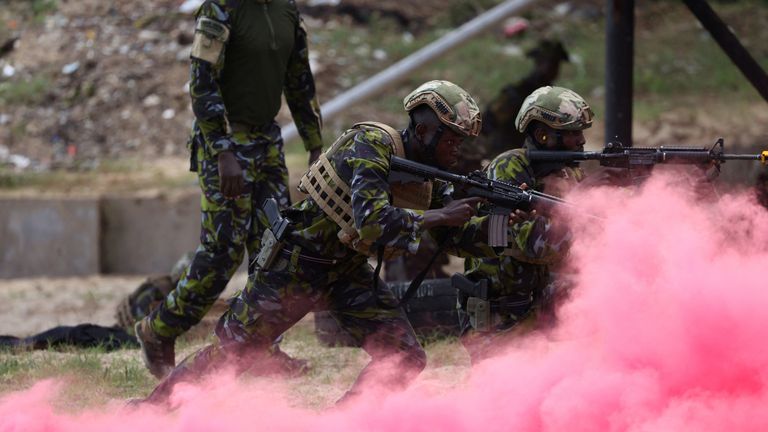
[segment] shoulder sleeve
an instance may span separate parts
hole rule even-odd
[[[226,110],[218,81],[223,64],[233,16],[237,2],[230,0],[207,0],[200,7],[196,13],[195,32],[191,56],[190,85],[190,96],[197,125],[202,133],[209,151],[212,155],[230,149],[232,145],[232,140],[227,131]]]
[[[388,179],[390,159],[392,153],[390,139],[384,132],[373,129],[366,129],[356,134],[345,158],[347,164],[351,169],[351,177],[350,184],[354,222],[361,239],[372,244],[370,253],[374,253],[380,247],[399,249],[414,254],[418,248],[421,236],[421,223],[423,219],[423,212],[414,210],[397,208],[391,205]]]
[[[529,161],[527,158],[523,149],[514,149],[503,153],[492,160],[487,169],[487,174],[490,179],[504,181],[519,185],[525,183],[534,188],[535,180],[533,176]]]

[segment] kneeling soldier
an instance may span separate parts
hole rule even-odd
[[[443,228],[443,235],[449,234],[446,251],[466,256],[489,256],[495,253],[485,242],[486,218],[473,218],[479,199],[471,198],[450,201],[448,185],[430,182],[397,188],[389,185],[390,158],[394,155],[445,169],[457,164],[460,144],[478,135],[481,122],[477,105],[466,91],[447,81],[429,81],[405,97],[404,106],[410,117],[409,126],[400,132],[380,123],[361,123],[344,133],[309,170],[302,179],[301,186],[310,196],[284,212],[288,225],[278,216],[271,221],[272,229],[262,241],[264,248],[258,257],[261,267],[251,274],[246,288],[230,302],[230,309],[221,317],[215,332],[218,340],[187,358],[155,390],[147,402],[164,401],[177,382],[194,380],[224,365],[240,370],[238,358],[249,356],[245,366],[254,364],[253,358],[264,355],[273,340],[311,311],[328,310],[373,358],[343,399],[359,393],[367,384],[376,381],[389,386],[402,387],[416,377],[426,364],[426,356],[397,300],[367,261],[372,256],[381,259],[417,250],[423,233],[433,228]],[[397,369],[388,372],[375,366],[387,363]]]
[[[463,333],[462,341],[467,348],[474,363],[489,356],[502,347],[498,342],[521,328],[521,323],[533,323],[538,311],[548,306],[551,285],[550,266],[561,260],[568,250],[570,235],[564,230],[562,236],[553,235],[555,219],[542,215],[533,216],[512,226],[519,243],[532,248],[524,251],[509,249],[502,257],[484,258],[468,258],[465,262],[465,272],[469,281],[456,277],[456,285],[459,289],[460,319]],[[552,195],[561,196],[576,186],[593,186],[610,183],[613,171],[606,170],[582,183],[585,173],[574,163],[531,163],[526,156],[526,150],[583,151],[585,143],[583,130],[591,126],[593,114],[585,100],[573,91],[560,87],[545,86],[536,90],[526,98],[516,118],[515,124],[518,131],[526,136],[523,147],[505,152],[493,159],[486,170],[489,178],[519,185],[525,184],[530,188]]]

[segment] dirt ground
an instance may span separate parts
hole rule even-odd
[[[147,277],[135,276],[107,276],[101,275],[82,278],[77,277],[63,278],[25,278],[6,280],[0,280],[0,335],[28,336],[59,325],[73,325],[88,323],[110,326],[115,324],[114,314],[116,305],[144,281]],[[245,273],[239,272],[232,280],[222,298],[226,298],[238,288],[244,286],[247,278]],[[211,316],[209,321],[219,318]]]

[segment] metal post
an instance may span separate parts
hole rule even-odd
[[[322,104],[321,111],[325,122],[331,121],[335,116],[361,102],[376,96],[409,76],[413,72],[457,47],[461,44],[477,36],[491,27],[495,26],[513,14],[521,12],[524,8],[533,4],[533,0],[507,0],[433,42],[363,82],[341,94],[330,101]],[[298,136],[295,124],[282,125],[284,142],[290,141]]]
[[[720,18],[705,0],[684,0],[686,5],[720,46],[747,79],[766,101],[768,101],[768,76],[762,67],[753,58],[730,29]]]
[[[606,69],[605,100],[606,104],[605,121],[605,138],[607,142],[617,140],[626,146],[632,146],[632,114],[633,92],[634,28],[634,0],[606,0]]]

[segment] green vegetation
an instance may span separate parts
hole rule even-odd
[[[0,82],[0,107],[14,105],[29,105],[38,104],[42,102],[51,84],[49,78],[44,76],[39,76],[26,80],[14,80],[6,82]]]
[[[353,110],[326,127],[325,138],[330,141],[344,128],[362,119],[361,113],[381,113],[384,118],[402,119],[401,98],[412,88],[425,80],[438,78],[453,80],[465,87],[485,106],[503,86],[520,79],[530,71],[533,63],[522,54],[540,37],[556,37],[563,41],[573,60],[563,67],[557,84],[575,89],[591,102],[599,119],[604,114],[605,44],[605,24],[603,18],[573,14],[555,17],[547,7],[525,14],[534,25],[524,36],[508,40],[496,33],[489,33],[470,41],[456,50],[415,73],[396,88],[358,110]],[[738,105],[759,101],[760,97],[716,43],[681,2],[665,0],[637,5],[635,59],[635,113],[639,121],[656,119],[662,113],[683,103],[695,108],[697,98],[717,101],[722,104]],[[339,70],[340,82],[350,84],[360,82],[445,34],[448,28],[433,28],[416,35],[412,41],[402,37],[394,22],[382,17],[367,27],[341,26],[318,29],[314,32],[313,48],[324,58],[340,57],[345,65]],[[768,38],[768,8],[764,0],[747,0],[736,2],[719,2],[712,5],[727,24],[732,27],[742,42],[761,65],[768,68],[768,46],[761,42]],[[488,9],[495,2],[454,2],[451,10]],[[384,47],[389,57],[384,61],[371,60],[370,51],[376,47]],[[303,153],[299,143],[291,143],[289,151]],[[449,25],[450,19],[437,20]]]
[[[48,15],[54,12],[58,9],[58,0],[33,0],[30,6],[30,10],[34,18],[39,21],[43,19]]]

